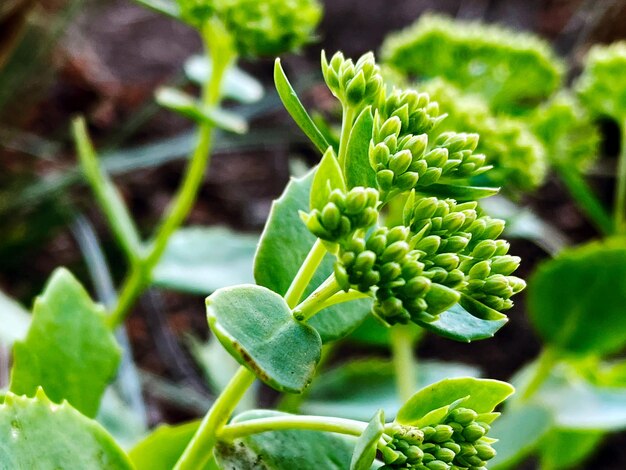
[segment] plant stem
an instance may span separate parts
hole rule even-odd
[[[113,233],[126,255],[130,263],[134,264],[140,255],[142,244],[135,224],[119,192],[105,172],[101,170],[96,154],[86,128],[84,118],[77,118],[72,123],[72,131],[78,155],[83,172],[94,194],[99,206],[102,210]]]
[[[341,288],[337,282],[334,274],[331,274],[314,292],[301,303],[293,309],[293,315],[296,320],[301,321],[306,321],[319,312],[326,301],[341,290]]]
[[[621,138],[620,145],[621,145],[618,165],[617,178],[617,187],[615,197],[615,211],[614,213],[615,229],[618,234],[622,234],[626,233],[626,120],[623,120],[620,124]]]
[[[219,439],[230,440],[255,434],[272,431],[288,430],[292,430],[296,429],[339,433],[354,436],[360,436],[366,428],[367,423],[349,419],[321,416],[294,415],[290,416],[282,416],[263,418],[232,424],[225,426],[219,434]]]
[[[197,145],[192,155],[181,184],[157,231],[145,254],[131,267],[131,271],[121,287],[118,301],[107,321],[112,330],[123,322],[128,312],[142,292],[149,284],[152,272],[166,248],[169,239],[185,220],[195,201],[205,173],[210,161],[213,126],[207,122],[199,125]],[[203,88],[202,97],[203,104],[210,106],[218,104],[221,96],[221,90],[224,74],[235,58],[234,51],[221,35],[219,23],[210,22],[203,32],[204,43],[208,51],[209,45],[213,46],[211,58],[213,62],[212,73],[210,78]]]
[[[347,292],[343,291],[343,290],[335,294],[322,303],[319,307],[319,311],[320,311],[329,307],[337,304],[360,299],[371,298],[371,295],[352,289]]]
[[[343,170],[345,175],[345,163],[347,155],[347,148],[349,139],[356,113],[354,108],[348,106],[344,106],[343,108],[342,125],[338,157],[339,166]]]
[[[202,421],[199,428],[176,464],[173,470],[194,470],[202,468],[210,458],[218,435],[226,423],[244,394],[257,377],[245,367],[241,366],[230,382],[218,397],[211,408]]]
[[[520,393],[520,401],[523,402],[528,401],[537,392],[548,377],[558,360],[558,355],[554,349],[549,348],[545,348],[539,356],[534,374],[519,393]]]
[[[568,165],[557,165],[556,169],[571,194],[581,208],[600,232],[604,235],[609,235],[613,233],[614,229],[614,223],[610,216],[597,198],[584,179],[577,170]]]
[[[318,238],[313,245],[303,263],[300,267],[289,288],[284,297],[289,307],[293,309],[297,305],[323,259],[326,254],[326,248],[323,242]]]
[[[394,365],[397,395],[402,403],[406,402],[415,392],[417,387],[417,374],[416,361],[413,349],[414,345],[414,336],[411,331],[404,327],[400,326],[394,326],[390,332],[392,360]]]

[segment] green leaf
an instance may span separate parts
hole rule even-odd
[[[264,89],[260,82],[250,75],[241,69],[235,66],[231,66],[225,71],[222,87],[222,92],[224,96],[245,104],[251,104],[260,100],[264,94]],[[191,81],[201,86],[208,82],[211,77],[212,71],[212,61],[205,55],[196,55],[187,60],[184,66],[185,73]]]
[[[193,97],[177,89],[168,87],[162,87],[156,91],[156,99],[157,103],[164,107],[180,114],[199,123],[206,123],[237,134],[243,134],[247,132],[248,128],[247,122],[243,118],[236,114],[220,108],[205,105],[199,102]]]
[[[384,431],[384,427],[385,423],[383,410],[378,410],[369,422],[363,433],[358,439],[352,455],[350,466],[350,470],[369,470],[375,460],[378,442]]]
[[[257,284],[264,286],[281,295],[285,294],[297,272],[316,240],[300,219],[298,211],[309,211],[309,197],[314,174],[314,170],[303,177],[290,181],[281,197],[274,202],[258,247],[254,264],[254,276]],[[334,341],[345,336],[360,324],[370,312],[372,301],[367,298],[333,306],[323,310],[312,318],[308,323],[316,329],[324,342]],[[335,257],[328,254],[322,262],[305,293],[310,294],[317,287],[332,273]]]
[[[514,388],[507,383],[495,380],[471,378],[455,378],[453,379],[445,379],[422,389],[412,396],[400,409],[396,417],[396,421],[401,424],[410,424],[414,423],[431,411],[465,397],[469,397],[463,403],[464,407],[472,409],[478,413],[489,413],[500,403],[514,392]]]
[[[207,295],[220,288],[253,282],[253,261],[259,236],[238,233],[225,227],[187,227],[177,230],[169,240],[165,251],[153,273],[152,282],[157,285],[187,292],[199,293]]]
[[[276,89],[286,109],[297,124],[318,149],[322,154],[331,146],[317,127],[305,109],[287,78],[281,65],[280,59],[276,59],[274,69],[274,78]]]
[[[95,417],[105,389],[116,373],[121,354],[112,332],[106,327],[103,307],[93,303],[88,294],[68,270],[60,268],[53,273],[41,297],[37,298],[34,306],[32,322],[25,339],[15,343],[10,389],[14,393],[32,396],[40,385],[53,401],[59,402],[65,399],[80,412],[90,417]]]
[[[533,324],[545,342],[559,349],[575,354],[609,354],[622,349],[626,344],[626,316],[623,309],[626,304],[626,249],[622,240],[613,240],[605,243],[592,243],[581,247],[563,251],[559,257],[542,264],[529,281],[528,293],[530,316]]]
[[[344,178],[336,156],[333,149],[329,147],[324,154],[319,164],[316,169],[310,192],[310,209],[317,209],[321,211],[328,202],[330,194],[334,189],[340,189],[345,191],[346,188]]]
[[[455,305],[445,312],[440,315],[436,321],[430,322],[420,322],[421,327],[453,340],[464,342],[469,342],[493,337],[497,331],[507,323],[508,318],[504,315],[469,297],[462,295],[460,303]]]
[[[463,186],[451,184],[436,183],[430,185],[416,188],[416,192],[424,196],[434,196],[442,198],[451,198],[460,202],[473,201],[497,195],[501,188],[493,187]]]
[[[295,321],[288,306],[282,297],[266,288],[253,285],[243,285],[234,287],[220,289],[207,298],[207,315],[211,329],[223,345],[237,361],[251,369],[260,379],[277,390],[298,393],[308,386],[314,374],[316,365],[321,355],[321,339],[315,330],[308,325]]]
[[[554,429],[541,439],[539,450],[541,468],[554,470],[565,469],[569,469],[578,466],[594,452],[598,447],[605,435],[603,432],[583,431],[575,431],[559,429]]]
[[[598,430],[613,431],[626,429],[626,388],[603,386],[591,383],[569,364],[562,363],[552,369],[551,373],[536,393],[531,397],[532,402],[543,406],[552,412],[554,419],[555,425],[561,428],[584,430]],[[524,384],[535,371],[536,363],[524,369],[512,382],[519,388],[523,388]]]
[[[4,469],[63,469],[78,468],[87,470],[110,469],[120,470],[133,468],[128,458],[111,437],[98,423],[82,415],[65,401],[61,405],[51,402],[40,387],[36,392],[33,399],[8,393],[0,407],[0,461]]]
[[[200,421],[194,421],[183,424],[173,426],[167,425],[161,425],[145,438],[133,447],[129,453],[129,457],[137,470],[170,470],[175,467],[176,463],[199,427]],[[213,458],[208,463],[199,470],[211,470],[218,469],[218,468]]]
[[[368,420],[381,407],[388,418],[394,418],[401,406],[398,396],[393,364],[389,361],[380,359],[363,359],[342,364],[317,376],[307,393],[306,398],[300,409],[303,413],[361,420]],[[421,388],[450,377],[476,376],[480,372],[475,368],[464,364],[435,361],[419,361],[416,372],[417,380],[416,389]]]
[[[300,430],[286,431],[266,432],[249,436],[241,439],[236,439],[233,443],[218,442],[215,449],[216,460],[220,468],[230,469],[299,470],[345,470],[349,465],[355,441],[347,437],[331,433]],[[240,415],[234,418],[233,423],[238,423],[255,419],[279,416],[286,416],[286,414],[272,411],[254,410]]]
[[[2,326],[0,329],[0,343],[10,347],[16,341],[24,338],[28,330],[31,319],[30,314],[18,303],[0,291],[0,323]]]
[[[538,444],[548,432],[552,425],[551,413],[544,407],[533,404],[526,404],[506,410],[492,426],[490,436],[499,440],[494,446],[497,453],[496,457],[490,461],[490,469],[499,470],[510,468],[522,461],[528,455],[535,450]]]
[[[351,188],[359,186],[377,188],[376,175],[370,164],[369,157],[369,149],[373,128],[373,118],[371,107],[367,106],[360,114],[353,125],[349,138],[347,148],[344,172],[348,188]]]
[[[368,315],[364,321],[348,336],[348,339],[355,342],[378,346],[388,346],[390,343],[390,336],[391,328],[382,324],[380,320],[376,319],[373,315]],[[424,329],[413,323],[403,325],[404,330],[410,331],[411,336],[415,341],[425,333]]]
[[[176,1],[172,0],[133,0],[134,2],[139,4],[158,13],[168,16],[172,18],[182,20],[180,14],[180,9]]]

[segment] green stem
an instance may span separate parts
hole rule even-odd
[[[610,235],[614,230],[614,224],[611,218],[579,172],[574,168],[568,165],[557,165],[556,169],[571,194],[581,208],[600,232],[604,235]]]
[[[106,173],[100,168],[96,153],[88,135],[84,118],[77,118],[72,123],[72,130],[79,160],[83,171],[99,205],[103,212],[113,233],[126,255],[131,264],[135,263],[141,254],[142,244],[135,224],[119,192]]]
[[[263,418],[232,424],[225,426],[219,434],[219,439],[230,440],[264,432],[296,429],[339,433],[354,436],[360,436],[366,428],[367,423],[349,419],[321,416],[293,415],[291,416],[282,416]]]
[[[337,282],[334,274],[331,274],[314,292],[301,303],[293,309],[293,315],[296,320],[304,322],[311,318],[322,309],[322,307],[326,301],[341,290],[341,288]]]
[[[320,311],[329,307],[340,303],[344,303],[349,301],[367,298],[371,298],[371,295],[352,289],[347,292],[343,291],[343,290],[335,294],[322,303],[319,307]]]
[[[617,178],[617,186],[615,198],[615,210],[614,214],[615,228],[617,233],[622,234],[626,233],[626,120],[624,120],[620,123],[621,139],[621,147],[618,165]]]
[[[293,280],[287,292],[284,297],[290,308],[294,308],[297,305],[323,259],[326,254],[326,248],[323,242],[318,238],[308,253],[308,254]]]
[[[339,150],[338,156],[338,160],[340,168],[345,172],[345,164],[347,153],[348,144],[350,135],[356,115],[356,111],[353,107],[345,106],[343,108],[342,125]]]
[[[401,403],[405,402],[415,393],[417,386],[417,372],[415,356],[413,351],[414,343],[414,336],[408,328],[400,326],[396,326],[391,329],[390,334],[392,359],[395,372],[396,388]]]
[[[539,390],[541,386],[549,376],[554,367],[558,361],[558,354],[554,349],[546,348],[542,352],[537,360],[536,368],[533,376],[532,377],[521,390],[517,390],[520,396],[520,401],[523,402],[527,401]]]
[[[240,400],[256,378],[254,374],[242,365],[225,389],[224,389],[202,421],[199,428],[176,464],[173,470],[194,470],[203,468],[212,455],[212,451],[218,437]]]
[[[182,224],[191,210],[204,177],[205,171],[210,162],[213,124],[204,123],[199,125],[198,136],[198,143],[192,155],[181,184],[157,231],[144,256],[137,261],[121,287],[118,302],[108,319],[108,323],[113,329],[122,323],[134,303],[148,285],[153,271],[164,251],[171,236]],[[210,22],[203,32],[204,41],[208,51],[209,44],[213,45],[211,57],[213,62],[212,75],[203,88],[202,99],[204,104],[211,106],[219,103],[221,96],[221,88],[225,73],[235,58],[234,50],[225,41],[218,23]]]

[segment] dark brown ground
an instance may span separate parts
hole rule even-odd
[[[29,183],[73,164],[73,158],[67,139],[68,119],[75,113],[86,113],[93,135],[102,146],[116,142],[126,145],[153,141],[191,127],[186,121],[160,111],[132,131],[126,123],[144,109],[157,85],[170,82],[178,76],[183,61],[201,46],[194,33],[183,26],[142,9],[127,0],[113,0],[82,8],[53,54],[48,70],[57,69],[54,78],[29,85],[26,98],[21,87],[15,86],[15,98],[0,111],[7,128],[20,128],[59,143],[50,158],[36,158],[0,145],[0,206]],[[590,42],[615,40],[626,35],[624,25],[625,2],[509,0],[504,1],[328,0],[319,43],[307,48],[305,58],[291,57],[285,61],[291,76],[316,74],[320,48],[344,50],[350,56],[377,49],[386,34],[407,24],[428,8],[467,18],[482,18],[536,31],[550,40],[575,63]],[[16,211],[0,212],[0,288],[27,302],[39,291],[48,274],[58,265],[67,265],[83,279],[88,279],[75,242],[67,227],[74,210],[82,210],[96,225],[118,281],[125,269],[99,214],[85,190],[60,193],[44,203],[30,202]],[[240,230],[259,231],[272,199],[278,195],[288,178],[288,155],[298,152],[313,163],[316,154],[298,142],[297,132],[278,108],[253,124],[253,128],[291,126],[291,143],[279,143],[253,151],[217,154],[189,222],[199,224],[227,224]],[[155,336],[174,338],[191,329],[205,336],[207,332],[201,297],[163,292],[161,310],[168,313],[165,325],[146,321],[146,302],[138,306],[128,325],[137,362],[146,370],[202,388],[195,370],[176,349],[156,347]],[[467,345],[454,343],[430,336],[420,345],[419,355],[479,364],[489,377],[505,379],[536,354],[540,344],[525,319],[522,298],[510,315],[511,321],[493,340]],[[177,162],[117,178],[130,207],[148,233],[179,181],[182,163]],[[577,242],[595,236],[557,182],[551,181],[527,202]],[[596,459],[585,467],[592,469],[626,469],[626,436],[620,434],[607,439]],[[526,276],[546,254],[528,242],[515,241],[511,251],[523,257],[522,276]],[[190,414],[150,399],[152,420],[175,420],[187,419]],[[271,86],[271,60],[244,64],[245,68]],[[307,103],[317,108],[327,106],[330,98],[321,86],[306,94]],[[608,199],[612,181],[598,176],[594,181]],[[616,136],[608,129],[608,154],[614,153]],[[64,2],[48,2],[52,11]],[[0,144],[14,143],[0,134]]]

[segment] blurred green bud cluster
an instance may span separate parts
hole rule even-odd
[[[518,107],[527,107],[539,102],[551,95],[561,83],[564,68],[547,43],[532,35],[478,22],[452,20],[440,15],[422,15],[416,23],[404,30],[389,36],[382,47],[382,54],[385,61],[407,75],[420,79],[440,76],[469,92],[477,93],[484,97],[494,109],[512,110]]]
[[[392,228],[381,227],[375,230],[368,238],[356,237],[341,247],[335,267],[335,276],[340,286],[346,290],[353,288],[365,293],[374,291],[375,299],[373,313],[388,324],[424,321],[432,321],[440,314],[459,300],[459,295],[456,291],[432,282],[429,278],[429,273],[424,271],[424,264],[419,260],[420,252],[411,248],[411,233],[409,227],[397,226]]]
[[[338,98],[344,107],[358,109],[377,103],[383,88],[383,80],[378,66],[372,53],[363,54],[355,63],[350,59],[345,59],[342,53],[337,51],[328,62],[324,52],[322,52],[322,72],[326,83],[334,96]]]
[[[429,94],[448,115],[437,129],[442,132],[457,130],[479,134],[480,138],[476,151],[487,156],[486,163],[495,167],[483,177],[493,184],[524,190],[534,189],[544,182],[547,172],[547,165],[545,151],[541,141],[534,135],[530,126],[523,119],[494,114],[483,99],[477,95],[465,94],[454,85],[440,78],[425,81],[419,85],[421,90]]]
[[[533,131],[542,141],[546,149],[546,154],[552,165],[568,165],[580,172],[585,172],[594,162],[599,152],[600,136],[598,129],[593,122],[590,116],[574,96],[563,92],[557,95],[540,107],[528,118]]]
[[[586,107],[594,114],[609,117],[621,123],[626,117],[626,82],[624,78],[626,74],[626,40],[606,46],[594,46],[587,55],[583,71],[576,84],[577,90],[580,98]]]
[[[302,215],[307,227],[314,235],[323,240],[331,242],[339,242],[350,237],[359,229],[366,229],[375,225],[378,219],[378,213],[379,195],[377,190],[373,188],[356,187],[345,193],[337,188],[330,193],[328,202],[321,210],[313,209],[310,213]]]
[[[455,408],[440,424],[427,426],[419,428],[411,426],[394,424],[389,432],[392,439],[387,445],[393,452],[388,451],[383,453],[385,464],[380,470],[404,469],[421,470],[483,470],[489,460],[495,457],[496,453],[491,444],[496,441],[485,436],[490,430],[490,425],[480,420],[484,417],[492,418],[490,415],[479,415],[474,410],[467,408]]]
[[[238,53],[244,57],[274,56],[284,52],[296,50],[311,40],[314,30],[321,19],[322,7],[317,0],[177,0],[183,20],[200,30],[212,18],[219,19],[233,38],[233,42]]]

